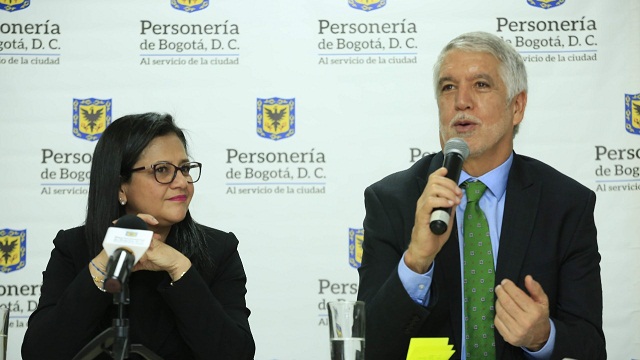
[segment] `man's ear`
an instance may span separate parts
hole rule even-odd
[[[524,117],[525,110],[527,102],[527,92],[522,91],[513,98],[511,106],[512,107],[513,123],[513,127],[521,123]]]

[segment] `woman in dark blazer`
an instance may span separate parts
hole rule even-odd
[[[245,305],[246,277],[237,249],[238,242],[235,235],[198,224],[191,217],[189,207],[194,191],[194,183],[199,179],[201,164],[188,159],[186,140],[182,130],[176,126],[170,115],[148,113],[121,117],[106,128],[96,146],[92,163],[86,220],[83,226],[59,232],[54,241],[54,248],[43,276],[42,292],[37,309],[30,317],[22,348],[23,359],[71,359],[100,334],[111,327],[114,319],[122,317],[122,307],[129,322],[128,344],[139,344],[163,359],[253,359],[255,346],[248,322],[250,312]],[[154,233],[150,247],[135,265],[128,281],[130,300],[128,305],[114,304],[114,294],[105,291],[104,282],[109,256],[102,246],[107,230],[118,219],[127,214],[138,215]],[[108,359],[114,355],[106,350],[98,357]],[[135,350],[129,358],[141,358]]]

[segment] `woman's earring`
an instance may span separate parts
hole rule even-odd
[[[124,206],[126,203],[126,201],[120,198],[119,201],[122,206]]]

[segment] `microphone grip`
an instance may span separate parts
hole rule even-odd
[[[445,177],[451,179],[457,184],[461,173],[464,160],[460,154],[453,152],[447,155],[444,160],[443,167],[447,168],[448,171]]]
[[[130,252],[122,248],[117,248],[110,257],[107,267],[107,274],[104,281],[104,288],[107,292],[115,294],[122,292],[123,288],[123,284],[125,284],[128,279],[128,277],[132,270],[135,259],[135,256]]]
[[[432,211],[430,222],[430,228],[433,233],[437,235],[443,235],[447,230],[450,218],[451,208],[437,208]],[[447,169],[447,173],[445,177],[450,179],[457,184],[461,172],[464,159],[461,154],[454,152],[445,155],[443,166]]]

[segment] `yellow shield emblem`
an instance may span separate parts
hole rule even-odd
[[[0,229],[0,272],[6,273],[23,268],[26,263],[26,230],[22,230]]]
[[[295,98],[291,99],[273,98],[263,99],[257,98],[257,132],[259,136],[274,140],[278,140],[293,136],[295,132]]]
[[[564,4],[565,0],[527,0],[527,3],[532,6],[541,8],[546,10]]]
[[[625,94],[625,127],[628,132],[633,134],[640,135],[640,93],[638,94]]]
[[[73,104],[73,130],[74,136],[91,141],[98,140],[106,128],[111,122],[111,110],[112,104],[111,99],[104,100],[100,99],[91,98],[87,99],[74,99]]]
[[[349,228],[349,262],[351,266],[355,268],[359,268],[361,264],[362,260],[364,235],[364,229]]]
[[[3,10],[11,12],[25,9],[25,8],[29,7],[31,1],[27,0],[0,0],[0,9]]]
[[[379,9],[385,6],[386,4],[386,0],[349,0],[349,5],[353,8],[365,11],[370,11]]]
[[[209,6],[209,1],[205,0],[171,0],[171,6],[178,10],[184,11],[189,13],[205,9]]]

